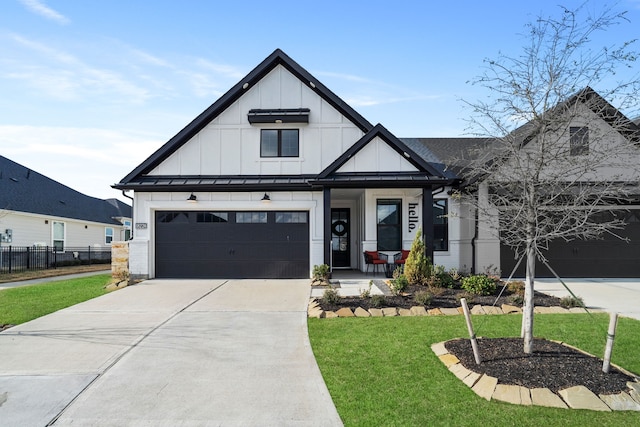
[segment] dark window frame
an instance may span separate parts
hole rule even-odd
[[[402,250],[402,238],[403,234],[402,213],[402,199],[376,199],[376,220],[377,242],[377,251],[397,251]],[[381,219],[380,215],[381,211],[380,208],[383,206],[396,206],[395,213],[396,222],[389,223],[387,222],[380,222],[389,218],[390,214]]]
[[[299,129],[261,129],[260,144],[260,158],[298,158],[300,151],[300,146]],[[277,132],[277,151],[276,155],[272,155],[265,153],[265,132]],[[283,133],[295,133],[296,137],[295,139],[296,141],[295,154],[286,154],[285,150],[283,150]]]
[[[570,155],[574,156],[589,155],[589,128],[586,126],[579,126],[573,127],[573,125],[570,129]]]
[[[433,229],[434,236],[433,241],[434,251],[449,251],[448,243],[449,245],[448,236],[448,199],[434,199],[433,204],[433,211],[434,231]]]

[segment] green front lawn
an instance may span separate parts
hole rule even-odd
[[[7,324],[17,325],[56,311],[105,294],[104,286],[110,282],[112,275],[106,274],[68,280],[54,281],[42,284],[25,286],[0,290],[0,325]]]
[[[640,424],[640,412],[601,413],[593,411],[528,407],[493,401],[489,402],[479,397],[451,373],[430,349],[431,344],[455,338],[468,336],[463,316],[429,317],[309,319],[308,328],[314,353],[332,397],[345,426],[426,426],[439,425],[462,426],[619,426]],[[608,315],[567,314],[555,315],[536,315],[535,336],[564,341],[599,357],[603,354],[608,322]],[[636,373],[640,373],[640,321],[620,317],[613,354],[612,362]],[[520,336],[521,315],[502,315],[498,316],[473,316],[478,336],[499,337]]]

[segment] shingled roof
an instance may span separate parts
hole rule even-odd
[[[116,199],[103,200],[85,195],[45,176],[0,155],[0,209],[38,214],[89,221],[107,224],[121,224],[114,218],[130,218],[132,213],[130,206]]]

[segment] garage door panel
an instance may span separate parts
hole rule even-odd
[[[305,223],[275,223],[276,212],[268,212],[267,223],[238,223],[234,212],[227,212],[228,222],[201,222],[202,217],[212,218],[213,214],[205,212],[156,212],[156,277],[178,278],[306,278],[309,274],[309,235],[308,214],[304,213]],[[300,215],[291,215],[299,220]]]
[[[631,222],[622,230],[616,231],[620,236],[628,238],[630,242],[626,242],[614,236],[607,235],[601,240],[594,240],[588,241],[576,240],[568,242],[562,241],[556,241],[551,243],[548,251],[543,252],[552,268],[562,277],[620,277],[640,277],[640,222]],[[511,249],[501,244],[501,272],[503,276],[508,276],[517,262]],[[538,261],[536,265],[536,277],[553,277],[553,275],[545,265]],[[525,271],[524,260],[517,271],[515,276],[524,277]]]

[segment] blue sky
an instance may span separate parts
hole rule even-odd
[[[499,52],[516,56],[525,43],[522,26],[539,15],[559,14],[558,3],[573,9],[583,1],[540,0],[535,2],[493,1],[328,1],[307,2],[283,0],[272,2],[246,0],[241,2],[208,0],[2,0],[0,7],[0,154],[88,195],[101,198],[119,197],[121,193],[109,188],[204,110],[275,49],[280,48],[373,123],[381,123],[398,137],[464,136],[467,128],[462,100],[474,101],[488,94],[466,82],[481,74],[483,58],[496,58]],[[640,0],[620,0],[615,9],[627,10],[630,22],[608,30],[598,42],[609,44],[640,38]],[[599,11],[603,2],[594,1],[588,7]]]

